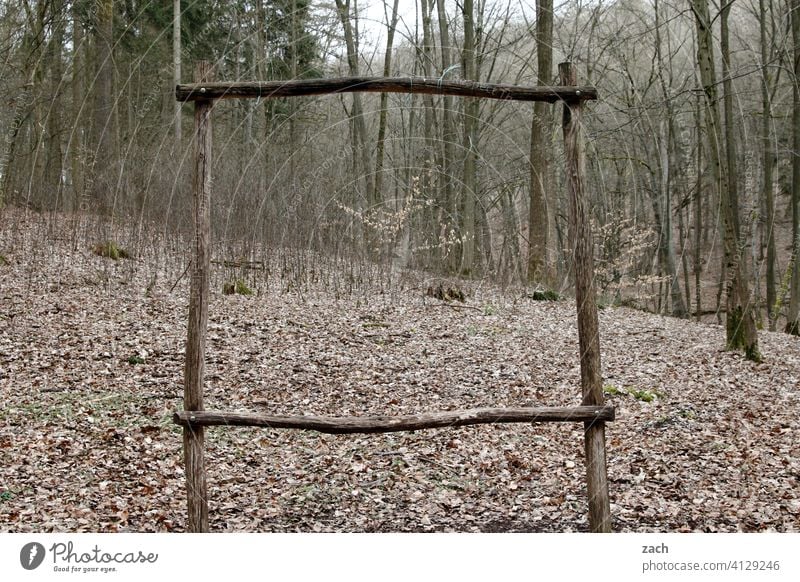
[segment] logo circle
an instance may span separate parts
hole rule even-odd
[[[39,567],[45,558],[45,549],[43,545],[37,542],[30,542],[23,546],[20,552],[20,562],[23,568],[27,570],[33,570]]]

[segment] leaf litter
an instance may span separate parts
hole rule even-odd
[[[14,532],[183,532],[186,512],[181,430],[170,422],[173,411],[181,408],[188,283],[178,279],[186,264],[137,252],[138,261],[115,262],[93,254],[88,244],[64,251],[39,242],[42,252],[1,250],[11,261],[0,272],[0,530]],[[522,294],[475,285],[468,293],[468,303],[479,309],[448,309],[413,286],[390,294],[339,294],[314,288],[290,293],[260,289],[255,296],[212,294],[208,332],[205,408],[293,415],[394,415],[478,407],[578,405],[580,377],[574,302],[532,302]],[[600,311],[603,377],[618,418],[606,428],[613,527],[616,531],[800,531],[800,352],[797,339],[780,333],[759,333],[765,362],[757,365],[723,349],[724,328],[619,308]],[[311,432],[242,428],[209,428],[205,434],[211,531],[270,532],[378,532],[401,531],[566,532],[588,530],[581,424],[558,424],[480,426],[378,435],[322,435]],[[167,270],[153,285],[154,263]],[[644,391],[655,396],[648,402],[631,395]]]

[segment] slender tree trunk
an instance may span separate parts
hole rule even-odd
[[[451,234],[455,232],[457,224],[458,204],[453,183],[456,136],[452,96],[446,95],[442,97],[443,152],[442,157],[442,192],[440,196],[442,211],[440,221],[442,231],[439,242],[442,247],[443,257],[447,264],[443,265],[450,271],[455,271],[458,267],[453,261],[456,255],[451,248]],[[451,73],[452,63],[452,51],[447,16],[445,8],[445,0],[436,0],[440,41],[441,65],[441,77],[445,78]]]
[[[748,359],[760,360],[756,328],[749,300],[748,283],[740,251],[738,236],[738,200],[735,181],[735,151],[733,141],[732,112],[732,91],[729,73],[729,56],[727,34],[727,17],[731,4],[727,4],[721,15],[722,35],[723,84],[725,91],[726,122],[730,120],[726,127],[727,149],[723,148],[723,144],[715,78],[711,23],[707,0],[692,0],[698,36],[698,62],[706,103],[706,124],[711,145],[709,149],[711,171],[720,194],[720,205],[723,216],[724,231],[723,240],[724,252],[723,271],[725,275],[726,305],[726,345],[728,349],[743,349]],[[727,155],[723,161],[723,151]]]
[[[388,112],[388,93],[381,93],[380,98],[380,113],[378,135],[376,149],[374,192],[372,198],[379,201],[384,198],[382,191],[383,187],[383,168],[385,149],[385,140],[387,128]],[[384,58],[383,76],[388,78],[391,74],[391,68],[393,45],[395,31],[398,19],[398,8],[399,0],[394,0],[391,12],[387,19],[387,35],[386,50]]]
[[[63,172],[61,138],[62,105],[61,100],[63,69],[62,51],[64,36],[64,6],[60,3],[54,3],[53,8],[52,36],[49,42],[47,53],[49,75],[50,97],[45,115],[47,122],[45,140],[46,154],[44,172],[44,188],[49,197],[49,207],[63,210],[63,199],[62,176]]]
[[[532,120],[530,146],[530,164],[531,168],[530,183],[529,218],[529,244],[527,278],[529,284],[542,284],[547,287],[552,287],[554,282],[552,270],[548,264],[548,241],[550,229],[551,214],[548,203],[548,191],[550,187],[548,149],[546,145],[547,128],[551,105],[543,102],[535,102]],[[549,85],[552,77],[553,0],[537,0],[536,42],[537,52],[537,85]]]
[[[673,316],[681,318],[686,316],[686,308],[684,304],[679,281],[673,235],[672,202],[671,189],[674,171],[670,153],[670,147],[674,138],[672,123],[672,116],[670,111],[670,117],[664,124],[662,150],[661,154],[662,160],[662,215],[663,263],[666,273],[669,278],[670,309]]]
[[[367,132],[363,111],[362,99],[360,93],[352,93],[352,101],[351,118],[354,128],[354,132],[356,139],[354,145],[355,149],[354,156],[359,156],[360,169],[365,185],[365,194],[368,209],[374,208],[377,201],[371,198],[375,193],[370,167],[370,157],[368,149]],[[348,66],[350,75],[355,76],[359,75],[357,40],[354,32],[353,17],[350,0],[336,0],[336,4],[344,32]]]
[[[472,275],[475,261],[476,216],[477,178],[477,154],[479,103],[476,98],[466,98],[464,106],[464,130],[463,147],[464,151],[462,241],[461,272],[466,275]],[[470,80],[476,80],[476,60],[475,49],[474,8],[473,0],[464,0],[463,7],[464,31],[463,64],[464,78]]]
[[[759,20],[760,34],[762,72],[761,76],[762,102],[763,176],[762,197],[764,209],[764,216],[761,221],[764,226],[764,236],[767,248],[766,257],[766,303],[769,331],[775,331],[777,314],[773,311],[776,304],[775,269],[775,242],[774,229],[775,225],[774,212],[773,176],[775,164],[775,154],[771,134],[771,118],[770,75],[767,65],[769,58],[769,43],[766,26],[767,14],[766,0],[759,0],[759,8],[760,16]]]
[[[181,84],[181,0],[173,0],[173,80],[175,85]],[[182,139],[182,126],[181,117],[182,103],[176,100],[174,106],[174,131],[176,152],[180,152]]]
[[[73,110],[72,119],[72,129],[70,135],[69,148],[74,209],[86,210],[80,206],[84,195],[84,178],[83,171],[85,163],[84,146],[84,118],[82,114],[84,95],[84,46],[83,24],[78,3],[72,2],[72,48],[73,52],[72,63],[72,106]]]
[[[800,0],[791,0],[791,22],[794,45],[793,111],[792,190],[791,202],[792,206],[792,271],[789,308],[785,332],[795,335],[800,335]]]
[[[725,119],[725,132],[727,175],[727,195],[721,199],[725,230],[724,239],[724,250],[729,279],[727,283],[726,309],[727,347],[731,349],[743,349],[748,359],[757,361],[761,359],[758,347],[757,329],[754,314],[754,305],[750,295],[747,257],[743,251],[739,213],[738,172],[736,142],[734,119],[733,84],[730,71],[729,22],[730,11],[734,0],[723,6],[721,14],[721,48]]]
[[[656,57],[659,70],[659,79],[664,97],[666,119],[661,122],[659,136],[660,200],[656,203],[661,205],[660,212],[661,219],[660,223],[659,254],[661,265],[668,278],[668,290],[670,297],[670,311],[674,317],[685,317],[686,311],[683,301],[677,271],[673,234],[672,209],[672,197],[673,175],[677,173],[672,162],[675,136],[674,125],[674,111],[669,83],[665,77],[670,65],[663,62],[660,8],[660,2],[656,0],[654,4],[655,20],[655,39]]]
[[[94,114],[92,136],[93,157],[92,168],[92,192],[97,211],[106,212],[112,204],[109,194],[112,185],[111,176],[112,151],[115,145],[113,110],[113,22],[114,0],[99,0],[96,5],[95,36],[95,56],[96,70],[94,88]]]
[[[701,321],[702,305],[702,287],[701,283],[702,267],[703,221],[702,215],[703,185],[702,175],[703,151],[702,126],[702,113],[700,105],[701,98],[698,94],[697,105],[695,110],[697,135],[697,170],[694,201],[694,251],[693,262],[695,293],[695,312],[697,321]]]
[[[421,175],[420,179],[423,198],[427,199],[433,195],[434,189],[434,167],[436,146],[434,137],[435,133],[435,119],[434,100],[432,95],[426,94],[422,96],[424,112],[424,144]],[[424,78],[433,78],[434,53],[432,25],[431,17],[433,6],[433,0],[420,0],[420,7],[423,35],[422,46],[418,54],[421,58],[421,66]],[[439,235],[439,228],[437,223],[438,213],[434,206],[425,212],[426,232],[428,239],[435,242]],[[431,244],[431,262],[441,258],[441,252],[437,249],[435,244]],[[441,261],[437,268],[443,268]]]

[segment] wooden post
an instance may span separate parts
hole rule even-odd
[[[209,296],[210,238],[211,229],[210,218],[212,136],[211,120],[213,100],[196,100],[195,105],[195,166],[193,183],[195,218],[194,255],[192,270],[184,377],[184,409],[188,411],[203,411],[205,354]],[[186,426],[183,431],[185,469],[187,482],[188,516],[187,531],[192,532],[208,532],[208,509],[204,454],[204,426]],[[196,66],[195,79],[198,83],[211,80],[211,65],[201,60]]]
[[[587,205],[583,188],[584,163],[581,138],[582,100],[575,99],[564,103],[562,123],[566,158],[566,178],[569,201],[570,234],[575,270],[576,294],[583,406],[602,406],[604,401],[601,373],[599,329],[594,280],[593,245]],[[585,448],[590,528],[592,532],[611,532],[611,527],[605,444],[605,422],[585,422]],[[576,68],[570,62],[559,64],[560,85],[565,86],[577,86]]]

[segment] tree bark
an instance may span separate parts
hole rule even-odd
[[[193,412],[203,411],[204,406],[204,382],[206,339],[208,316],[210,259],[211,253],[211,202],[212,134],[211,115],[213,100],[195,102],[195,163],[193,188],[194,192],[195,230],[184,375],[184,409]],[[185,426],[183,434],[189,520],[187,529],[192,532],[208,532],[208,509],[204,454],[204,428],[200,426]],[[196,66],[195,77],[198,81],[209,80],[213,70],[209,63],[201,61]]]
[[[800,0],[791,0],[791,19],[792,35],[794,43],[793,64],[794,75],[793,92],[793,110],[792,187],[791,201],[792,213],[792,272],[790,288],[790,298],[785,331],[793,335],[800,335]]]
[[[356,139],[354,155],[358,161],[365,186],[365,196],[368,210],[374,207],[378,201],[373,198],[375,194],[371,170],[370,157],[368,149],[367,132],[361,97],[358,93],[353,93],[351,116]],[[349,74],[355,76],[359,76],[359,69],[357,43],[353,26],[350,0],[336,0],[336,4],[344,32]]]
[[[173,0],[173,79],[176,86],[181,83],[181,0]],[[174,132],[176,152],[180,152],[182,139],[182,127],[181,116],[182,106],[181,102],[176,100],[174,106]]]
[[[72,73],[71,86],[72,94],[73,122],[68,145],[70,158],[73,201],[74,208],[81,210],[86,210],[82,205],[84,194],[84,175],[85,157],[83,136],[85,123],[82,115],[85,80],[84,37],[83,24],[78,3],[72,2]]]
[[[726,145],[723,141],[717,95],[713,51],[713,38],[707,0],[692,0],[692,8],[694,12],[698,39],[698,61],[706,104],[706,122],[711,145],[709,149],[711,170],[719,190],[724,229],[723,235],[725,284],[726,298],[726,349],[742,349],[748,359],[760,361],[756,326],[749,300],[748,280],[746,276],[745,260],[740,251],[738,231],[738,196],[735,177],[735,155],[732,120],[733,115],[732,84],[729,73],[729,60],[727,19],[731,4],[725,6],[721,15],[722,35],[723,86],[725,91]]]
[[[111,179],[112,171],[111,166],[113,149],[116,144],[114,133],[113,105],[114,101],[113,88],[113,24],[114,0],[99,0],[96,4],[94,49],[96,68],[94,87],[94,115],[92,129],[92,160],[91,167],[92,197],[98,211],[105,213],[114,202],[109,195],[113,183]]]
[[[383,167],[385,151],[385,141],[388,119],[388,93],[381,93],[380,100],[380,111],[378,135],[376,149],[374,192],[372,196],[373,200],[383,200],[384,198],[382,191],[383,187]],[[386,51],[384,57],[383,76],[388,78],[391,74],[391,69],[393,45],[395,31],[398,19],[398,8],[399,0],[394,0],[390,15],[387,15],[387,34]]]
[[[761,222],[764,227],[764,235],[761,239],[766,238],[766,307],[769,331],[775,331],[777,314],[773,312],[776,304],[775,267],[776,258],[775,239],[775,209],[773,184],[774,180],[773,176],[776,158],[773,145],[771,127],[771,119],[772,115],[770,89],[770,75],[768,67],[769,55],[768,35],[766,27],[767,15],[766,0],[759,0],[759,26],[761,55],[762,127],[763,153],[762,167],[763,171],[762,198],[764,209],[764,216]]]
[[[553,271],[548,265],[548,249],[551,215],[548,200],[550,183],[549,172],[549,150],[546,146],[547,127],[551,108],[545,103],[537,102],[534,106],[531,129],[530,148],[530,187],[528,239],[529,239],[527,278],[529,284],[540,284],[549,288],[553,286]],[[536,40],[537,56],[537,85],[550,85],[552,77],[553,2],[553,0],[537,0]]]
[[[442,101],[442,121],[443,131],[441,191],[441,210],[440,217],[441,231],[439,243],[442,246],[444,265],[449,271],[455,271],[457,267],[452,260],[457,254],[452,252],[450,239],[457,226],[457,202],[453,183],[456,137],[453,104],[453,100],[450,95],[444,95]],[[447,15],[445,8],[445,0],[436,0],[439,32],[439,42],[441,57],[441,80],[445,81],[452,68],[452,50]]]
[[[722,7],[721,18],[721,48],[725,120],[726,159],[728,176],[727,185],[727,196],[721,200],[725,226],[724,247],[726,258],[726,265],[730,279],[727,284],[726,319],[727,339],[728,349],[740,349],[744,351],[747,358],[759,362],[761,358],[758,346],[757,330],[754,311],[754,302],[751,296],[749,286],[748,263],[741,234],[739,209],[738,174],[738,161],[734,120],[733,83],[731,76],[731,62],[729,40],[729,16],[734,0],[732,0]]]
[[[602,406],[604,399],[602,387],[599,330],[593,260],[593,240],[589,218],[588,205],[583,188],[584,160],[581,136],[582,103],[564,104],[562,124],[566,162],[566,177],[569,202],[570,230],[570,241],[575,269],[575,281],[583,405]],[[590,527],[593,532],[611,532],[611,525],[605,444],[605,426],[603,422],[585,424],[585,450],[587,466],[587,485],[589,501]],[[561,63],[559,67],[560,85],[576,85],[576,69],[571,63]]]
[[[52,36],[49,42],[47,53],[47,68],[49,72],[49,98],[45,115],[47,121],[45,139],[46,153],[43,188],[49,199],[48,207],[64,210],[63,191],[63,158],[61,139],[62,105],[61,97],[63,76],[63,62],[62,55],[64,36],[64,25],[66,17],[66,7],[60,2],[51,4],[52,12]]]
[[[476,227],[476,198],[478,193],[477,176],[477,159],[479,102],[475,99],[468,98],[464,106],[464,130],[462,147],[464,152],[463,177],[463,209],[461,235],[462,239],[461,268],[461,273],[468,276],[473,274],[475,259]],[[464,43],[462,57],[464,78],[468,80],[476,80],[476,50],[474,19],[474,7],[473,0],[464,0],[463,7],[464,33]]]

